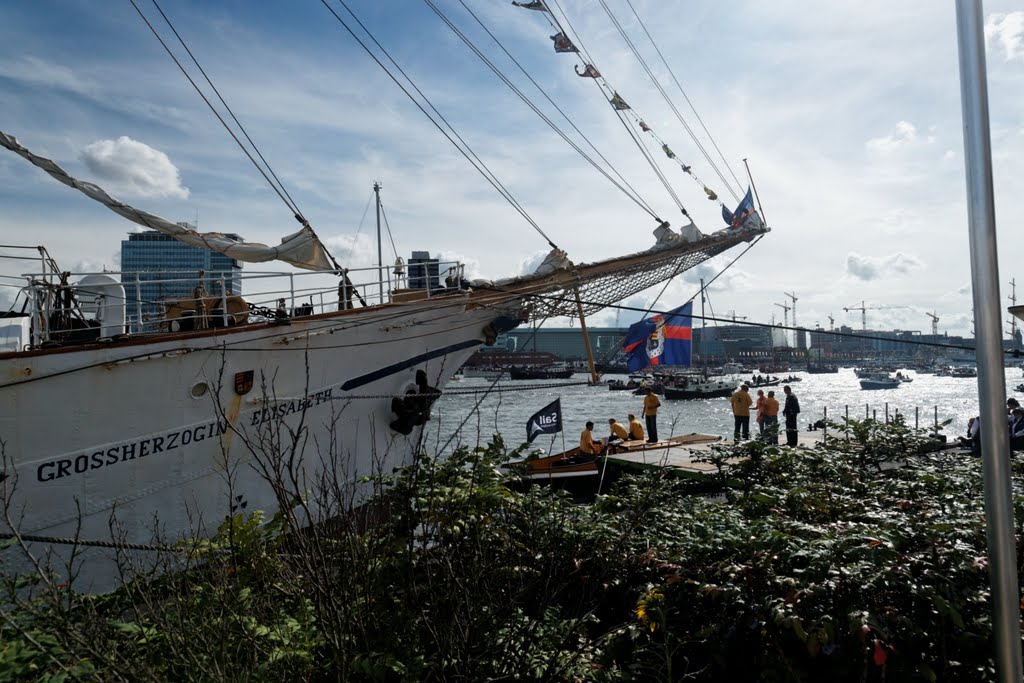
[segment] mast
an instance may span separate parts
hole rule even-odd
[[[381,215],[381,204],[380,195],[381,183],[378,181],[374,181],[373,190],[375,194],[376,212],[376,222],[378,261],[378,268],[380,303],[385,303],[384,279],[384,269],[382,257]],[[430,285],[430,276],[428,270],[426,285],[429,291]]]
[[[578,287],[574,287],[574,292],[578,315],[580,321],[582,334],[588,362],[588,367],[591,377],[592,384],[597,385],[599,380],[595,365],[593,353],[586,324]]]
[[[700,280],[701,306],[702,327],[701,342],[701,353],[703,376],[707,379],[707,357],[706,350],[707,346],[706,335],[705,297],[705,285],[704,280],[702,277]]]
[[[1010,447],[1004,406],[1005,390],[997,249],[988,104],[983,12],[981,0],[957,0],[956,6],[970,252],[973,298],[976,321],[976,349],[978,365],[978,387],[982,442],[981,448],[987,543],[991,592],[993,643],[997,680],[1018,683],[1022,678],[1020,602],[1010,465]]]

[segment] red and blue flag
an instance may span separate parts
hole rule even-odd
[[[627,367],[630,372],[636,372],[648,366],[672,365],[677,366],[690,366],[692,349],[692,301],[667,313],[654,315],[630,326],[624,341],[624,349],[627,354]]]
[[[734,212],[730,212],[723,204],[722,211],[723,220],[732,227],[736,228],[741,227],[748,217],[755,213],[754,204],[750,187],[743,199],[739,204]]]

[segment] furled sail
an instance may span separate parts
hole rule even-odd
[[[269,246],[259,243],[238,241],[220,233],[201,233],[118,201],[97,185],[73,178],[52,160],[37,156],[21,145],[15,138],[0,131],[0,145],[16,153],[64,184],[76,189],[130,221],[148,228],[160,231],[192,246],[213,250],[240,261],[255,263],[280,260],[303,269],[328,271],[335,270],[334,264],[320,241],[308,226],[283,238],[278,246]]]

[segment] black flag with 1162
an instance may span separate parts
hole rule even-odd
[[[541,434],[554,434],[562,431],[562,420],[560,402],[560,398],[540,410],[530,417],[527,423],[527,442],[529,443],[533,441],[535,437]]]

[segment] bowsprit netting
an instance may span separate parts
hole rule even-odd
[[[647,251],[588,264],[573,265],[569,263],[548,273],[530,275],[494,283],[490,288],[500,291],[519,293],[529,299],[532,319],[563,316],[577,317],[578,313],[576,291],[578,292],[583,314],[589,315],[682,273],[742,242],[748,242],[767,232],[769,228],[754,226],[746,228],[725,230],[688,242],[681,239],[676,244],[657,246]],[[562,295],[551,296],[560,290]]]

